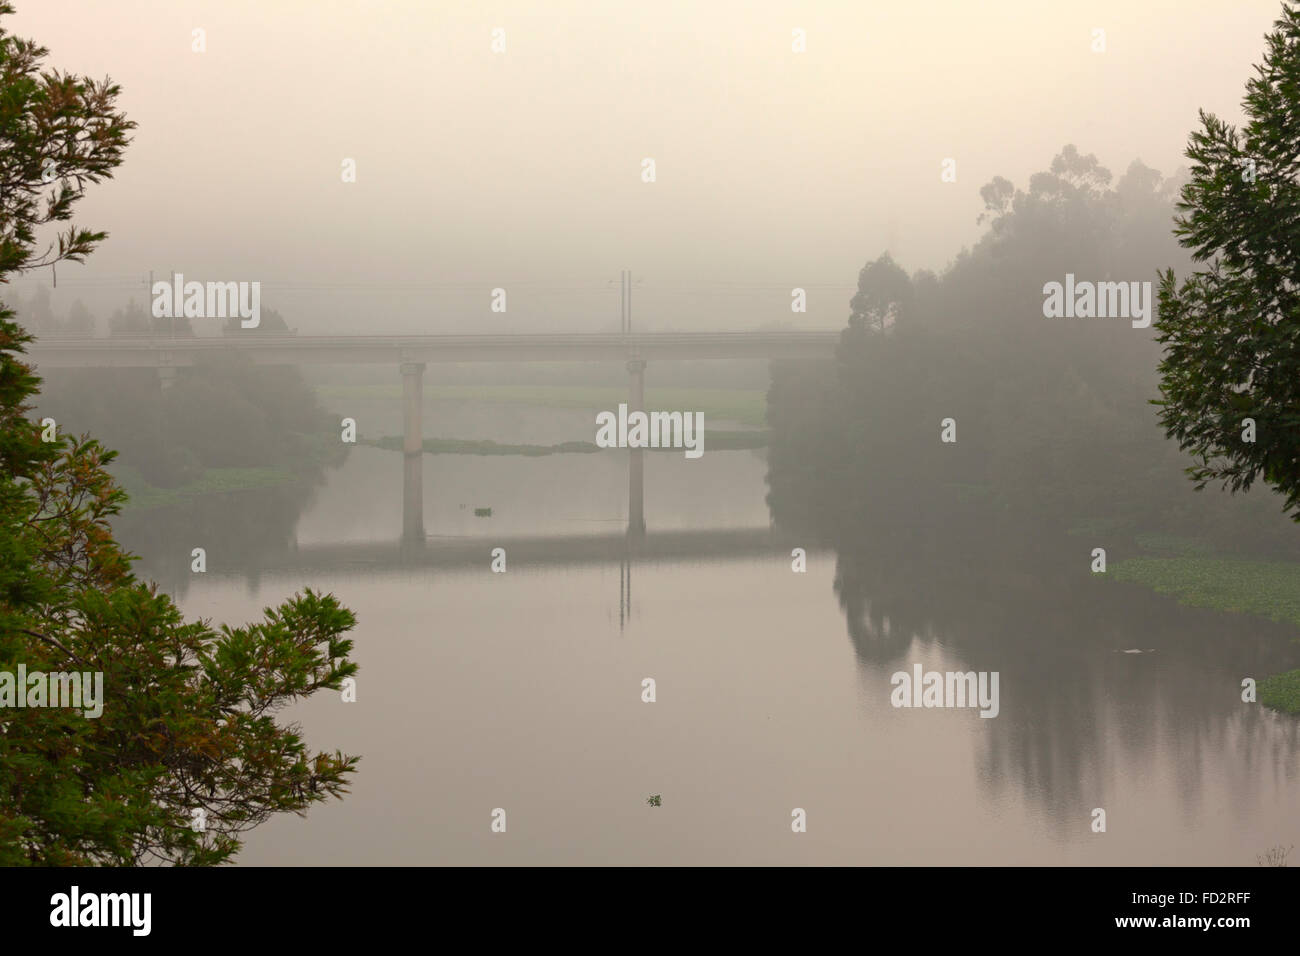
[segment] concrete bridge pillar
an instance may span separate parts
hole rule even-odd
[[[628,537],[639,538],[644,536],[646,532],[643,504],[644,468],[644,450],[640,448],[629,448],[629,504]],[[647,363],[639,358],[627,361],[627,366],[630,376],[629,414],[635,411],[644,411],[644,371]]]
[[[422,466],[423,458],[422,407],[422,382],[425,365],[421,363],[401,363],[400,368],[403,384],[404,453],[403,498],[403,541],[424,543]]]

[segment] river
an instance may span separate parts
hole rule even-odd
[[[696,547],[698,552],[640,562],[617,560],[564,560],[563,538],[620,535],[627,521],[627,456],[624,452],[536,457],[425,456],[423,501],[430,545],[481,541],[482,561],[452,566],[263,567],[267,551],[395,541],[401,530],[401,454],[358,446],[287,521],[281,543],[221,532],[256,514],[258,491],[222,498],[163,553],[144,551],[140,572],[160,579],[189,615],[241,623],[305,585],[335,593],[356,615],[357,702],[344,703],[333,693],[290,707],[282,717],[302,724],[309,747],[362,755],[350,795],[253,830],[238,860],[244,864],[1189,864],[1250,865],[1273,845],[1298,842],[1297,721],[1240,701],[1240,680],[1298,664],[1287,630],[1249,618],[1189,609],[1132,587],[1103,582],[1087,601],[1102,617],[1059,612],[1079,597],[1044,593],[1023,611],[977,589],[919,587],[922,625],[890,610],[898,596],[883,593],[875,610],[845,595],[843,557],[809,546],[806,573],[794,573],[787,538],[779,548]],[[649,532],[769,528],[763,453],[715,450],[694,461],[669,451],[646,455],[646,512]],[[584,412],[469,404],[426,410],[426,435],[534,443],[592,439],[593,418]],[[891,675],[917,665],[937,671],[997,670],[1001,673],[999,714],[983,720],[976,709],[910,709],[891,706]],[[526,537],[556,539],[556,559],[491,573],[489,555],[496,542]],[[339,410],[390,435],[395,403],[360,402]],[[188,553],[209,526],[216,541],[206,574],[189,574]],[[806,833],[791,832],[795,808],[806,812]],[[655,680],[656,702],[642,702],[645,678]],[[491,830],[496,808],[506,811],[506,832]],[[1106,810],[1106,832],[1092,830],[1097,808]]]

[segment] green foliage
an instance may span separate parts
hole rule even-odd
[[[1213,480],[1233,491],[1249,489],[1260,478],[1286,495],[1285,509],[1300,522],[1300,287],[1296,281],[1296,264],[1300,257],[1300,50],[1300,10],[1288,2],[1268,39],[1263,61],[1248,84],[1243,108],[1249,120],[1241,131],[1202,110],[1202,129],[1192,134],[1186,154],[1193,162],[1190,182],[1183,188],[1176,231],[1182,244],[1208,265],[1177,284],[1172,268],[1164,273],[1160,287],[1159,339],[1167,348],[1161,367],[1160,420],[1168,435],[1197,460],[1187,471],[1200,489]],[[1255,442],[1243,441],[1243,419],[1256,421]]]
[[[1300,670],[1294,670],[1260,680],[1257,687],[1260,704],[1286,713],[1300,714]]]
[[[1136,557],[1112,563],[1107,576],[1112,580],[1142,584],[1158,592],[1173,595],[1186,605],[1247,613],[1300,627],[1300,563],[1252,561],[1234,558],[1180,557]]]
[[[102,673],[105,699],[101,717],[88,718],[81,708],[0,708],[0,865],[213,864],[229,860],[240,846],[239,834],[278,812],[304,812],[311,804],[343,794],[358,759],[338,753],[309,753],[297,727],[276,722],[276,708],[320,691],[338,689],[357,669],[348,657],[355,618],[332,597],[306,590],[242,628],[186,621],[170,598],[131,575],[129,558],[110,536],[109,521],[125,500],[106,468],[115,456],[84,435],[42,443],[39,426],[27,416],[39,382],[21,356],[30,337],[0,305],[0,671]],[[110,177],[132,126],[114,109],[117,87],[38,69],[45,50],[0,32],[0,182],[0,282],[16,271],[84,257],[105,234],[71,228],[42,254],[34,250],[39,226],[68,220],[83,183]],[[63,181],[42,199],[41,159],[54,156]],[[204,830],[192,826],[196,809],[207,815]],[[0,0],[0,17],[13,11]]]
[[[90,430],[111,444],[152,489],[176,489],[199,480],[208,470],[266,468],[315,472],[344,455],[347,447],[338,442],[337,419],[324,411],[295,368],[254,365],[245,355],[215,355],[192,367],[179,368],[162,401],[157,373],[151,369],[119,369],[55,370],[47,375],[48,387],[38,411],[75,430]]]
[[[137,471],[118,465],[111,470],[129,497],[124,504],[124,511],[134,512],[178,504],[202,495],[222,494],[298,483],[298,479],[292,472],[282,468],[269,467],[249,468],[220,468],[204,470],[200,476],[174,488],[162,489],[156,488],[143,480]]]
[[[2,160],[4,189],[0,189],[0,276],[69,261],[80,262],[107,234],[69,226],[38,252],[36,234],[43,225],[71,221],[73,208],[85,186],[112,177],[134,125],[113,107],[120,90],[106,79],[100,82],[52,70],[41,72],[40,63],[49,50],[0,29],[0,136],[5,144]],[[1,2],[0,16],[14,12],[11,3]],[[46,182],[45,169],[53,170],[53,179]]]
[[[293,469],[305,478],[342,459],[348,449],[338,441],[337,418],[326,413],[296,368],[254,365],[245,355],[208,355],[196,366],[176,368],[165,394],[154,369],[55,369],[45,375],[45,393],[37,404],[37,415],[53,417],[66,430],[91,432],[116,450],[142,481],[137,488],[147,494],[195,485],[208,471],[237,468]],[[66,319],[60,319],[51,308],[49,290],[41,285],[28,302],[13,302],[19,321],[30,331],[45,335],[93,334],[95,320],[80,302],[74,302]],[[188,320],[156,319],[134,301],[112,313],[109,322],[110,335],[192,336]],[[227,334],[288,331],[284,317],[267,307],[256,330],[227,327]]]

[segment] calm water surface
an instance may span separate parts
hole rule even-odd
[[[1104,584],[1105,624],[1044,611],[1001,608],[998,627],[973,641],[997,595],[935,594],[937,625],[902,632],[884,613],[841,598],[835,553],[810,549],[807,574],[791,573],[789,546],[737,547],[727,534],[672,560],[573,559],[489,572],[489,552],[498,542],[532,536],[562,539],[621,534],[627,515],[627,457],[618,452],[536,458],[425,456],[425,522],[432,548],[469,539],[483,544],[478,563],[309,566],[321,547],[396,541],[401,529],[401,455],[362,447],[327,478],[286,534],[277,570],[247,571],[264,560],[267,542],[210,553],[207,575],[176,575],[194,543],[175,541],[175,557],[145,551],[141,569],[171,589],[189,615],[243,623],[304,585],[333,592],[357,614],[358,702],[322,697],[283,712],[304,727],[309,746],[363,756],[350,796],[253,831],[239,860],[248,864],[1251,864],[1271,846],[1298,843],[1297,721],[1239,701],[1239,679],[1297,666],[1288,632],[1249,619],[1194,610],[1118,585]],[[768,529],[764,456],[745,451],[709,453],[694,462],[671,452],[646,456],[646,515],[650,531]],[[1001,713],[985,720],[974,710],[909,710],[890,707],[890,675],[919,663],[929,670],[1000,670]],[[538,442],[591,438],[591,415],[493,406],[426,418],[426,435]],[[247,509],[247,499],[231,498],[206,519]],[[791,809],[807,810],[807,833],[791,833]],[[1107,809],[1107,833],[1090,832],[1094,807]],[[641,680],[657,681],[657,703],[641,702]],[[507,810],[507,833],[489,831],[496,807]],[[492,518],[474,518],[473,507],[493,507]]]

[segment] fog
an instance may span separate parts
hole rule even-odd
[[[887,248],[907,270],[940,270],[978,237],[979,189],[997,174],[1020,185],[1069,142],[1120,172],[1135,158],[1169,176],[1176,170],[1199,107],[1235,121],[1244,82],[1279,7],[1276,0],[864,3],[499,3],[216,0],[211,2],[42,0],[19,3],[13,29],[55,50],[54,63],[122,84],[122,106],[140,126],[116,179],[89,192],[76,221],[112,234],[88,264],[59,268],[56,310],[81,297],[97,316],[144,291],[148,273],[263,282],[264,300],[302,331],[496,331],[617,329],[620,269],[640,279],[633,306],[638,328],[744,329],[775,322],[826,328],[842,325],[858,268]],[[510,291],[507,315],[487,309],[494,286]],[[808,289],[808,312],[791,315],[790,289]],[[941,161],[956,159],[956,182],[941,182]],[[343,159],[356,159],[356,183],[341,182]],[[806,53],[792,53],[794,29],[806,30]],[[492,52],[492,29],[505,29],[505,53]],[[1093,28],[1105,29],[1106,52],[1092,52]],[[191,51],[195,28],[206,30],[206,53]],[[656,182],[642,182],[642,159],[656,163]]]
[[[190,618],[239,624],[308,587],[354,611],[358,694],[308,693],[286,709],[313,748],[362,755],[353,791],[298,818],[281,813],[246,837],[240,863],[1251,864],[1296,842],[1300,677],[1300,527],[1284,513],[1300,361],[1264,368],[1246,333],[1295,297],[1286,249],[1214,307],[1160,285],[1160,270],[1198,267],[1172,230],[1199,110],[1242,123],[1242,95],[1282,7],[1279,0],[460,3],[317,0],[21,0],[6,27],[51,48],[50,65],[121,83],[120,107],[138,127],[114,179],[87,187],[74,223],[110,233],[85,263],[19,276],[3,297],[37,338],[28,356],[43,381],[31,411],[51,437],[88,433],[121,454],[106,467],[130,498],[111,524],[137,571]],[[1167,306],[1207,349],[1245,341],[1242,354],[1192,353],[1175,377],[1189,419],[1231,453],[1267,459],[1249,495],[1193,489],[1192,455],[1158,413]],[[1256,237],[1300,220],[1278,197],[1295,148],[1259,151],[1259,182],[1230,166],[1256,156],[1226,151],[1207,164]],[[175,276],[258,294],[260,327],[223,315],[150,313],[150,282]],[[434,333],[619,333],[623,270],[631,270],[631,329],[664,335],[439,336]],[[1002,694],[980,713],[955,700],[963,686]],[[920,687],[947,674],[952,699],[927,699]]]

